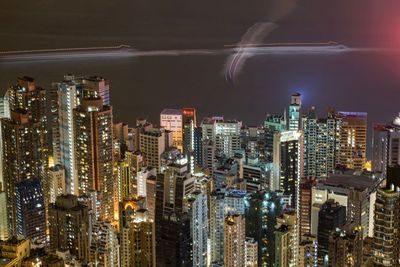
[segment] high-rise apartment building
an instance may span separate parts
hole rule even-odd
[[[241,267],[245,267],[245,218],[243,215],[234,214],[226,216],[224,223],[224,266]]]
[[[119,250],[119,244],[117,236],[116,230],[112,224],[108,222],[102,221],[96,221],[92,226],[92,234],[90,248],[90,265],[98,267],[120,267]]]
[[[275,266],[297,266],[298,262],[298,249],[299,243],[298,232],[297,215],[294,210],[290,210],[284,212],[281,216],[277,218],[277,223],[275,233]]]
[[[53,148],[53,156],[55,160],[55,164],[61,164],[65,168],[67,192],[74,194],[79,193],[75,154],[76,154],[76,147],[74,137],[75,122],[74,117],[74,109],[78,107],[84,98],[101,98],[104,106],[110,106],[109,84],[107,80],[101,77],[94,76],[92,77],[77,77],[73,75],[65,75],[63,81],[59,82],[53,83],[50,91],[51,113],[51,124]]]
[[[164,129],[154,128],[149,128],[147,129],[143,129],[139,134],[140,139],[139,144],[140,151],[142,152],[147,166],[156,168],[157,172],[161,172],[161,155],[165,150],[173,145],[172,132]]]
[[[185,185],[193,179],[188,171],[186,163],[177,161],[176,163],[170,163],[163,172],[157,175],[156,210],[155,219],[156,231],[156,236],[157,266],[180,266],[184,264],[192,264],[190,253],[192,249],[190,241],[190,218],[184,215],[185,204],[184,201],[187,190]]]
[[[245,198],[246,236],[252,238],[258,243],[258,266],[274,266],[275,262],[275,227],[277,222],[277,218],[281,215],[286,205],[283,203],[282,193],[278,192],[262,191],[259,191],[249,194]]]
[[[191,204],[191,224],[193,244],[193,266],[203,267],[207,266],[207,262],[208,256],[207,251],[208,249],[207,244],[209,224],[208,221],[208,204],[207,206],[208,199],[207,195],[199,191],[193,192],[194,198]]]
[[[388,167],[394,165],[400,165],[400,117],[395,117],[392,123],[388,125],[382,124],[378,124],[374,125],[373,129],[372,150],[372,170],[375,172],[380,172],[386,175]]]
[[[2,119],[2,138],[3,180],[6,191],[7,201],[8,223],[11,234],[16,234],[16,203],[15,192],[16,184],[25,180],[34,179],[39,179],[44,192],[45,202],[47,204],[49,200],[48,165],[47,131],[46,126],[46,105],[45,90],[35,85],[35,81],[29,77],[18,78],[17,84],[12,86],[8,89],[11,119]]]
[[[313,177],[307,178],[302,177],[300,185],[300,195],[299,218],[299,234],[300,238],[304,235],[310,235],[311,233],[311,224],[312,202],[312,188],[316,185],[316,181]]]
[[[285,195],[290,196],[290,205],[295,208],[299,206],[300,188],[300,180],[303,175],[303,136],[301,132],[295,131],[287,131],[275,134],[274,143],[274,177],[271,186],[272,190],[281,190]]]
[[[319,263],[326,264],[329,260],[329,237],[332,231],[345,225],[346,221],[346,207],[342,206],[338,203],[331,199],[327,200],[319,212],[318,233],[317,237],[318,243],[318,253]]]
[[[92,190],[99,192],[101,207],[101,219],[113,220],[114,216],[114,203],[113,148],[112,121],[112,108],[108,106],[103,106],[103,102],[99,97],[92,99],[84,99],[81,105],[77,107],[74,111],[75,131],[74,142],[76,146],[76,167],[78,178],[78,187],[80,195],[87,194]]]
[[[16,185],[15,189],[16,199],[16,234],[38,242],[46,242],[46,214],[44,196],[41,185],[39,180],[35,179],[30,179],[22,181]]]
[[[329,238],[329,266],[354,266],[361,267],[363,263],[363,235],[361,227],[349,224],[340,229],[335,229],[331,234]]]
[[[338,113],[342,118],[340,137],[340,150],[339,159],[338,163],[350,169],[355,169],[362,170],[364,166],[366,159],[366,145],[367,123],[367,113],[363,112],[340,112]]]
[[[341,117],[336,114],[333,110],[329,111],[326,118],[320,119],[317,118],[315,107],[312,107],[307,115],[303,117],[302,121],[304,134],[304,175],[307,177],[312,176],[318,178],[326,177],[333,172],[337,164],[339,153],[339,145],[341,129]]]
[[[89,244],[91,224],[91,220],[88,207],[78,200],[77,196],[71,195],[62,195],[57,198],[55,203],[50,204],[49,209],[50,248],[59,251],[65,251],[69,250],[71,254],[81,261],[85,262],[89,261]]]
[[[258,242],[256,241],[252,238],[246,238],[245,243],[245,267],[257,267],[258,265]]]
[[[373,259],[374,266],[400,266],[400,231],[399,233],[400,225],[400,189],[399,170],[399,166],[396,167],[388,168],[388,175],[386,187],[378,189],[376,203],[375,202],[374,225]]]
[[[225,120],[221,117],[215,117],[211,118],[205,118],[202,123],[202,136],[203,140],[211,140],[214,145],[215,143],[215,150],[218,155],[225,155],[226,157],[230,157],[234,156],[234,152],[240,149],[240,130],[243,124],[239,121],[231,120]]]

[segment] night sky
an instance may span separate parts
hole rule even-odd
[[[304,1],[270,0],[208,0],[204,1],[182,0],[159,1],[151,0],[37,0],[33,1],[0,1],[0,50],[11,50],[98,46],[129,44],[139,50],[168,49],[214,49],[238,42],[249,27],[258,22],[274,22],[278,27],[265,38],[263,42],[321,42],[334,41],[352,48],[383,48],[369,52],[353,52],[336,55],[266,55],[249,58],[235,83],[226,83],[223,70],[227,55],[129,58],[121,59],[101,59],[42,62],[0,62],[0,86],[3,90],[20,75],[34,76],[41,86],[48,88],[51,82],[61,80],[64,73],[95,75],[103,76],[111,80],[111,101],[114,107],[116,119],[133,124],[136,117],[147,117],[158,124],[158,114],[163,108],[196,107],[200,116],[223,115],[227,118],[238,118],[248,124],[260,124],[266,113],[281,113],[288,103],[290,94],[295,91],[302,92],[305,106],[316,105],[321,114],[330,106],[349,111],[368,111],[370,122],[388,122],[399,112],[400,66],[400,30],[400,1],[396,0],[344,0],[332,1],[310,0]]]

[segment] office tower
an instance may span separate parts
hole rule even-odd
[[[54,166],[49,168],[49,173],[50,193],[50,198],[49,203],[54,203],[57,197],[58,196],[66,193],[66,183],[65,170],[63,166],[61,165],[56,165]]]
[[[47,174],[48,168],[48,155],[47,140],[46,117],[46,105],[45,90],[35,86],[35,81],[28,77],[18,78],[17,84],[12,86],[8,89],[11,119],[2,119],[2,137],[3,179],[7,197],[7,207],[9,228],[12,234],[16,234],[16,217],[15,188],[16,184],[24,180],[33,179],[39,179],[45,194],[45,203],[48,203],[49,197],[49,187]]]
[[[275,257],[275,266],[297,266],[298,262],[298,251],[299,241],[298,234],[297,215],[294,210],[286,210],[281,216],[277,218],[277,223],[275,233],[275,244],[276,248]]]
[[[191,224],[193,244],[193,266],[207,266],[207,249],[208,227],[208,208],[207,204],[208,200],[207,195],[199,191],[193,192],[193,201],[191,204]]]
[[[165,109],[161,112],[160,117],[160,126],[165,129],[169,131],[172,131],[173,137],[173,146],[177,148],[182,152],[183,150],[183,119],[182,112],[181,110],[173,109]]]
[[[245,267],[257,267],[258,265],[258,243],[252,238],[246,238],[245,243]]]
[[[245,261],[245,218],[243,215],[234,214],[226,216],[224,224],[224,266],[240,267],[244,267]]]
[[[274,266],[275,260],[275,229],[277,218],[281,215],[285,205],[282,200],[282,194],[278,192],[263,191],[259,191],[254,193],[248,194],[245,198],[246,235],[246,236],[254,239],[258,244],[258,262],[259,266]]]
[[[46,242],[46,216],[44,196],[40,182],[36,179],[31,179],[29,180],[25,180],[17,184],[15,188],[16,198],[16,234],[35,241],[42,242]]]
[[[311,235],[303,235],[299,244],[299,257],[298,266],[301,267],[314,267],[318,266],[317,253],[317,244],[316,237]]]
[[[0,240],[6,240],[9,238],[9,234],[7,216],[7,199],[6,192],[4,191],[0,191]]]
[[[22,266],[22,263],[25,258],[29,257],[31,250],[30,243],[30,239],[25,239],[14,237],[4,241],[0,241],[0,257],[2,266],[6,267],[17,266]]]
[[[329,238],[329,266],[362,266],[363,262],[363,234],[360,227],[352,224],[347,224],[341,229],[335,229],[331,234]]]
[[[190,233],[190,219],[184,216],[185,183],[192,178],[187,168],[187,164],[178,162],[168,165],[164,172],[157,175],[156,188],[156,215],[155,213],[156,236],[157,266],[179,266],[191,263],[190,256],[186,253],[190,253],[192,246],[186,242]],[[189,225],[189,229],[185,228]]]
[[[392,123],[387,125],[383,124],[378,124],[374,125],[373,129],[372,158],[372,170],[375,172],[380,172],[386,175],[388,166],[400,164],[400,117],[395,117]]]
[[[93,99],[84,99],[81,105],[77,107],[74,111],[75,131],[74,142],[76,146],[76,166],[78,178],[79,191],[79,195],[87,194],[92,190],[99,192],[101,207],[101,218],[112,221],[114,217],[114,205],[113,148],[112,121],[112,108],[108,106],[103,106],[102,99],[97,98]]]
[[[334,171],[337,164],[337,159],[339,155],[339,144],[341,129],[341,118],[332,110],[329,111],[326,118],[320,119],[317,118],[315,107],[312,107],[307,115],[303,117],[302,121],[304,134],[304,174],[306,177],[313,176],[319,179],[327,176]]]
[[[161,154],[168,148],[172,146],[172,132],[166,131],[165,129],[153,128],[148,128],[148,129],[141,131],[139,135],[140,136],[140,140],[139,144],[140,150],[143,153],[147,166],[156,168],[159,173],[161,170]]]
[[[299,211],[300,215],[299,220],[300,231],[299,236],[302,237],[303,235],[307,235],[311,234],[311,221],[312,199],[312,189],[316,184],[316,180],[313,178],[303,178],[301,179],[300,188],[300,202]]]
[[[376,195],[377,190],[381,185],[383,179],[379,174],[363,173],[356,175],[351,172],[349,173],[344,173],[336,173],[325,179],[318,181],[314,191],[319,193],[317,197],[325,196],[325,200],[330,199],[328,198],[334,199],[342,205],[346,207],[347,213],[347,221],[352,222],[358,226],[362,226],[363,237],[373,237],[373,224],[374,226],[373,218]]]
[[[376,203],[375,202],[374,229],[374,237],[372,249],[373,251],[373,260],[374,266],[400,266],[400,234],[399,230],[400,216],[400,184],[398,172],[399,170],[399,166],[392,168],[388,168],[388,175],[386,187],[378,189]]]
[[[301,120],[302,105],[301,100],[301,96],[299,93],[295,93],[291,95],[291,100],[289,108],[289,112],[288,129],[290,131],[297,131],[302,129]]]
[[[58,196],[55,203],[50,204],[49,209],[49,218],[50,240],[50,248],[57,251],[65,251],[69,250],[71,254],[81,261],[88,262],[89,258],[89,240],[91,220],[89,216],[89,208],[79,201],[78,200],[77,196],[71,195],[63,195]]]
[[[286,119],[284,116],[278,115],[274,115],[268,114],[264,122],[265,134],[265,147],[266,161],[269,162],[273,162],[273,155],[274,137],[275,133],[277,133],[285,131],[287,126],[286,123]]]
[[[93,266],[104,267],[119,267],[119,245],[116,230],[111,223],[103,221],[97,221],[92,227],[92,234],[90,248],[90,264],[93,264]]]
[[[283,191],[285,195],[290,196],[290,205],[295,208],[299,206],[300,180],[303,175],[303,136],[301,132],[291,131],[280,132],[275,134],[274,143],[274,166],[276,173],[273,181],[271,184],[271,189]]]
[[[319,211],[318,232],[317,238],[318,242],[318,257],[320,262],[325,264],[330,261],[328,256],[329,250],[329,237],[332,231],[333,231],[337,228],[341,228],[346,222],[346,207],[342,206],[338,203],[331,199],[329,199],[323,205],[320,211]]]
[[[366,160],[366,144],[367,122],[367,113],[363,112],[339,112],[339,116],[342,116],[342,121],[340,137],[340,150],[339,159],[338,163],[350,169],[355,169],[362,170]]]

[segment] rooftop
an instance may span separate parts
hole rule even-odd
[[[363,191],[370,188],[374,188],[378,185],[379,185],[381,180],[378,178],[373,178],[372,176],[362,175],[340,174],[335,174],[323,180],[321,180],[320,183],[327,186],[330,186],[346,188],[353,188],[360,191]]]
[[[161,115],[182,115],[182,114],[181,110],[177,109],[164,109],[161,113]]]

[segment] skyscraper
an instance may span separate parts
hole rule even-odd
[[[341,117],[336,114],[333,110],[329,111],[326,118],[320,119],[317,118],[315,107],[312,107],[307,115],[303,117],[302,121],[304,134],[304,174],[306,177],[313,176],[317,178],[321,178],[326,177],[333,172],[337,164],[339,153],[339,145],[341,129]]]
[[[320,263],[325,263],[329,262],[329,237],[332,231],[345,225],[346,221],[346,208],[340,205],[336,202],[331,199],[326,201],[319,212],[318,233],[318,257]]]
[[[75,131],[74,142],[76,146],[76,167],[78,176],[79,194],[87,194],[92,190],[98,191],[100,195],[101,211],[101,218],[111,220],[114,218],[114,206],[113,157],[112,113],[112,108],[109,106],[103,106],[103,102],[99,97],[92,99],[84,99],[81,105],[77,107],[74,111]]]
[[[297,214],[293,209],[289,211],[285,211],[281,216],[277,218],[277,223],[275,233],[275,266],[297,266],[298,262],[298,253],[299,240],[298,235]]]
[[[339,112],[339,114],[342,118],[342,122],[340,136],[340,147],[339,164],[344,166],[350,169],[355,169],[362,170],[366,160],[366,144],[367,122],[367,113],[363,112]]]
[[[52,129],[53,151],[53,155],[55,160],[55,164],[60,164],[65,167],[66,187],[67,192],[74,194],[78,194],[78,183],[75,163],[76,149],[74,135],[75,123],[73,110],[80,104],[81,100],[80,96],[82,93],[82,86],[79,80],[76,80],[74,76],[64,76],[64,81],[59,83],[53,83],[51,92],[53,93],[52,106]]]
[[[248,267],[257,267],[258,265],[258,242],[256,241],[252,238],[246,238],[245,243],[245,266]]]
[[[399,166],[395,167],[388,168],[387,186],[378,190],[375,206],[374,223],[373,259],[374,266],[400,266],[400,234],[399,229],[400,225],[400,189],[399,170]]]
[[[274,143],[274,168],[275,173],[271,188],[274,190],[281,190],[285,195],[290,196],[291,206],[295,208],[299,206],[300,180],[303,175],[303,136],[301,132],[293,131],[287,131],[275,134]]]
[[[391,124],[386,125],[384,124],[378,124],[374,125],[373,129],[372,150],[372,167],[373,171],[377,172],[381,172],[386,175],[388,167],[392,165],[396,165],[400,164],[400,117],[398,116],[394,118]]]
[[[173,146],[177,147],[182,153],[183,149],[183,117],[182,112],[181,110],[173,109],[165,109],[161,112],[160,117],[160,126],[165,129],[169,131],[172,131],[173,139]]]
[[[110,101],[109,84],[107,80],[101,77],[94,76],[92,77],[80,77],[70,74],[64,76],[64,81],[53,83],[50,91],[51,103],[51,122],[53,149],[53,155],[55,160],[55,164],[60,164],[64,166],[66,173],[66,184],[68,193],[78,194],[79,192],[76,169],[75,149],[76,147],[74,137],[75,123],[73,110],[81,104],[83,99],[88,98],[97,98],[101,97],[104,106],[110,106]]]
[[[151,267],[155,267],[156,262],[155,243],[155,235],[154,222],[149,220],[142,216],[143,212],[139,210],[135,217],[134,221],[130,225],[130,230],[129,243],[131,252],[131,256],[128,265],[122,265],[127,267],[134,266],[140,267],[142,266]]]
[[[208,200],[207,195],[199,191],[193,192],[194,198],[191,204],[191,224],[193,244],[193,266],[207,266],[207,253],[208,225],[208,208],[207,204]]]
[[[192,247],[189,243],[185,242],[190,237],[190,219],[184,213],[185,183],[191,178],[185,162],[170,163],[165,170],[157,175],[156,210],[155,218],[156,230],[156,236],[157,266],[180,266],[186,264],[191,264],[190,253]],[[189,226],[189,230],[185,227]]]
[[[47,134],[46,125],[46,105],[45,90],[35,86],[35,81],[29,77],[18,78],[17,84],[10,87],[8,91],[11,115],[11,119],[2,119],[3,178],[6,190],[8,219],[9,228],[12,234],[16,234],[16,200],[15,196],[16,184],[25,180],[34,179],[39,179],[45,195],[45,203],[49,202],[48,161]]]
[[[54,250],[63,251],[69,250],[71,254],[84,262],[89,262],[89,243],[90,227],[91,221],[88,207],[81,202],[79,202],[77,196],[71,195],[62,195],[57,198],[55,203],[50,204],[49,209],[50,248]]]
[[[223,117],[215,117],[211,118],[204,118],[202,125],[202,136],[203,140],[211,140],[213,144],[215,144],[216,153],[219,155],[225,155],[226,157],[230,157],[234,156],[234,152],[240,149],[240,131],[242,124],[240,121],[232,120],[224,120]]]
[[[111,223],[103,221],[96,221],[93,226],[90,248],[90,262],[93,266],[102,267],[120,267],[119,250],[119,245],[116,230]]]
[[[363,234],[360,227],[356,227],[353,225],[349,224],[340,229],[335,229],[331,234],[329,238],[329,266],[362,266],[363,262]]]
[[[267,162],[273,162],[273,155],[274,137],[275,133],[277,133],[285,131],[287,127],[286,123],[286,119],[284,116],[278,115],[272,115],[268,114],[267,117],[264,122],[265,134],[265,142],[266,158]]]
[[[241,267],[245,267],[245,218],[243,215],[234,214],[226,216],[224,223],[224,266]]]
[[[173,145],[172,132],[168,131],[164,129],[154,128],[150,128],[144,129],[139,133],[140,138],[139,145],[140,151],[143,153],[147,166],[156,168],[157,172],[161,172],[161,155],[165,150]]]
[[[297,131],[302,129],[301,120],[302,105],[301,98],[301,94],[297,93],[295,93],[291,95],[291,100],[289,108],[289,112],[288,129],[290,131]]]
[[[258,266],[265,266],[270,267],[274,266],[275,260],[275,227],[277,222],[277,218],[281,215],[286,206],[282,200],[282,193],[278,192],[262,191],[259,191],[249,194],[245,198],[245,206],[246,228],[246,236],[254,239],[258,244]]]
[[[44,196],[40,182],[36,179],[31,179],[29,180],[25,180],[17,184],[15,189],[16,197],[16,206],[17,204],[16,213],[16,234],[20,235],[26,238],[40,242],[46,242],[46,214],[45,207]]]
[[[300,238],[304,235],[310,235],[311,233],[311,221],[312,199],[312,189],[316,184],[316,182],[314,178],[303,178],[301,179],[300,190],[300,199],[299,214],[300,212],[299,221],[299,225],[300,227],[299,232]]]

